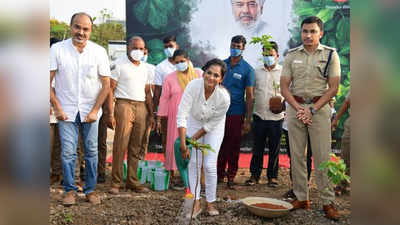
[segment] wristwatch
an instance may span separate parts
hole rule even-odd
[[[309,107],[311,113],[313,116],[316,112],[316,111],[313,107]]]

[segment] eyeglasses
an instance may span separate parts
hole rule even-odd
[[[245,3],[246,2],[237,1],[232,1],[232,5],[236,7],[241,8],[245,6],[249,7],[250,8],[255,8],[259,5],[258,4],[256,1],[252,1]]]
[[[221,77],[221,75],[217,73],[212,73],[211,71],[207,70],[205,73],[208,75],[212,76],[216,79]]]

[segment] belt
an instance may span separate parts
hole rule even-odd
[[[143,101],[139,101],[128,99],[120,98],[116,98],[117,101],[121,101],[133,104],[134,103],[146,103]]]
[[[315,103],[322,97],[320,96],[316,96],[312,98],[304,98],[299,96],[295,96],[295,95],[293,96],[296,101],[301,104],[308,104]]]

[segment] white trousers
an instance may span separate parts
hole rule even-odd
[[[191,191],[195,196],[196,200],[200,199],[200,192],[201,186],[200,182],[201,176],[201,169],[203,164],[203,169],[205,176],[205,183],[206,201],[210,203],[216,201],[217,175],[217,161],[218,155],[222,141],[224,136],[225,122],[225,117],[217,126],[214,130],[206,134],[197,141],[200,143],[209,144],[214,151],[216,152],[208,151],[208,155],[203,155],[201,151],[193,148],[191,152],[190,160],[188,165],[189,187]],[[195,134],[198,130],[202,128],[202,124],[198,121],[189,116],[187,127],[187,135],[190,137]],[[197,190],[196,187],[196,180],[197,182]],[[197,151],[197,157],[195,156]],[[192,191],[196,189],[196,192]]]

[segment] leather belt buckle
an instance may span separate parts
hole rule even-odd
[[[304,103],[307,104],[312,104],[313,102],[313,98],[302,98],[304,99]]]

